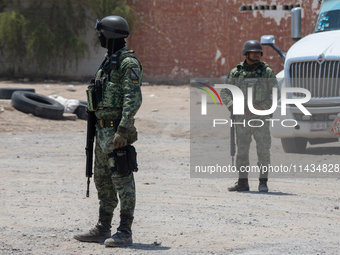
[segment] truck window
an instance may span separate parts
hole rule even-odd
[[[314,33],[319,32],[334,30],[336,30],[340,29],[340,2],[337,0],[324,0],[320,10],[320,12],[314,29]]]

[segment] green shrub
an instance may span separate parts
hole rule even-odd
[[[20,76],[21,70],[24,70],[27,65],[36,67],[35,74],[40,77],[58,76],[72,64],[76,64],[89,53],[89,46],[84,39],[86,32],[94,28],[95,21],[109,15],[118,15],[124,17],[128,22],[132,31],[136,17],[135,11],[122,0],[60,0],[56,1],[46,0],[27,0],[24,4],[18,0],[6,0],[0,2],[0,47],[1,63],[6,69],[11,70],[14,76]]]

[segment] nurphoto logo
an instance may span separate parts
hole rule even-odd
[[[302,105],[311,99],[311,94],[309,90],[302,88],[283,87],[281,90],[281,115],[284,116],[286,115],[286,111],[287,105],[294,105],[305,115],[313,115]],[[215,84],[214,87],[204,83],[198,82],[213,91],[219,100],[222,106],[222,102],[220,97],[215,89],[220,89],[227,88],[231,93],[233,98],[233,102],[232,115],[245,115],[245,106],[244,108],[245,97],[241,89],[235,85],[225,84]],[[262,116],[267,116],[273,114],[277,108],[278,104],[278,89],[274,87],[272,91],[272,105],[270,109],[264,110],[258,110],[254,108],[253,103],[253,88],[248,86],[247,91],[247,106],[250,112],[255,115]],[[207,99],[206,94],[202,94],[201,99],[201,115],[207,115]],[[251,127],[262,127],[264,124],[264,120],[258,119],[250,119],[247,124]],[[292,119],[283,119],[280,124],[284,127],[294,127],[298,124],[296,120]],[[213,127],[220,124],[227,124],[229,120],[223,119],[213,119]],[[287,95],[289,93],[300,93],[306,96],[303,98],[288,98]],[[214,97],[211,92],[206,89],[198,88],[208,93],[215,103],[217,105],[216,101]],[[241,124],[246,127],[245,119],[243,122],[235,122],[234,123],[232,119],[230,122],[231,126],[237,124]],[[274,121],[281,121],[278,119],[266,119],[265,121],[269,121],[274,128]],[[253,122],[259,122],[259,125],[254,125]],[[291,125],[287,124],[292,121]]]
[[[311,93],[307,89],[301,88],[291,88],[283,87],[281,90],[281,115],[286,115],[286,105],[294,105],[299,108],[304,115],[312,115],[302,104],[308,102],[311,98]],[[233,98],[233,115],[244,115],[244,101],[245,101],[243,93],[241,89],[234,85],[224,84],[216,84],[214,88],[225,88],[229,89],[232,94]],[[248,94],[247,99],[249,109],[253,114],[263,116],[272,114],[276,109],[278,104],[277,93],[277,88],[273,87],[272,96],[273,104],[271,108],[267,110],[258,110],[253,107],[253,88],[249,87],[247,90]],[[307,96],[304,98],[287,98],[287,93],[302,93]]]
[[[207,113],[207,99],[206,94],[202,94],[201,97],[201,106],[202,104],[201,113],[202,115],[206,115]],[[215,89],[211,86],[205,83],[199,82],[196,83],[201,84],[208,88],[212,91],[214,92],[214,93],[217,97],[219,101],[221,106],[223,106],[222,100],[221,99],[219,95]],[[206,89],[198,87],[198,89],[200,89],[206,92],[213,100],[215,104],[216,105],[217,105],[216,101],[212,93]]]

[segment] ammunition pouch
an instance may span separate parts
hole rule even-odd
[[[251,87],[253,88],[252,93],[253,104],[254,103],[258,103],[263,101],[268,97],[271,92],[268,85],[263,78],[245,78],[243,79],[237,83],[237,86],[241,89],[245,96],[245,101],[247,101],[248,97],[248,88]]]
[[[137,153],[133,145],[129,145],[122,148],[116,149],[111,153],[107,154],[107,159],[114,158],[114,167],[111,167],[111,169],[112,173],[116,172],[120,175],[127,175],[131,173],[132,172],[137,172],[138,170],[137,157]]]
[[[102,83],[100,79],[91,79],[91,82],[86,92],[87,94],[88,109],[89,111],[93,111],[97,110],[99,102],[100,103],[101,103],[103,96],[103,94]]]

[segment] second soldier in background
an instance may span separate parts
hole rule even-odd
[[[256,142],[256,147],[258,159],[257,163],[260,173],[258,190],[261,192],[268,192],[267,179],[268,181],[268,172],[262,171],[262,166],[268,166],[270,163],[270,157],[271,137],[269,127],[269,122],[264,120],[270,118],[270,116],[258,116],[249,111],[245,101],[245,116],[236,115],[233,122],[242,123],[246,124],[236,124],[236,135],[237,147],[236,166],[239,172],[239,178],[235,186],[228,188],[229,191],[249,191],[248,172],[244,171],[249,164],[249,152],[252,139],[250,138],[253,136]],[[273,87],[278,87],[278,82],[274,73],[269,67],[267,63],[260,61],[263,52],[261,43],[255,40],[250,40],[245,43],[242,50],[242,56],[246,57],[245,61],[238,64],[229,74],[226,80],[226,84],[230,84],[235,85],[241,89],[247,101],[248,88],[252,86],[253,92],[253,105],[256,110],[266,110],[271,108],[272,104],[272,91]],[[227,89],[222,89],[220,93],[223,102],[232,113],[233,110],[233,100],[231,92]],[[263,126],[257,127],[252,127],[247,124],[250,119],[258,119],[263,120]]]

